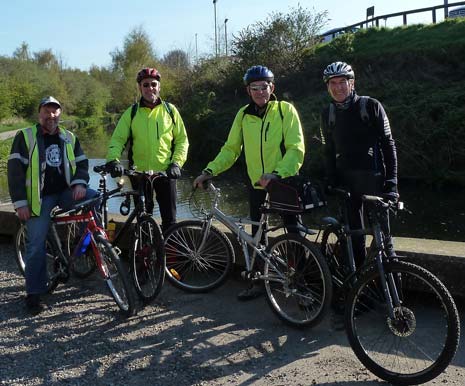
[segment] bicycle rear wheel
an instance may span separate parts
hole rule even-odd
[[[94,237],[97,249],[100,256],[101,265],[100,269],[112,296],[123,314],[130,316],[135,313],[135,301],[131,289],[130,282],[127,275],[127,271],[124,267],[117,253],[107,239],[99,232],[95,232]]]
[[[25,274],[25,264],[26,242],[26,229],[24,224],[21,224],[16,234],[15,239],[15,256],[17,265],[20,272],[23,277]]]
[[[348,296],[345,317],[345,327],[351,347],[358,358],[373,374],[391,383],[403,385],[420,384],[429,381],[439,375],[449,364],[453,358],[458,347],[460,331],[458,312],[451,295],[443,284],[430,272],[414,264],[403,262],[391,262],[383,264],[386,276],[391,275],[402,303],[394,308],[395,318],[389,318],[387,305],[381,285],[380,276],[377,270],[372,270],[364,274],[357,282]]]
[[[277,237],[268,248],[270,262],[265,262],[264,271],[264,281],[269,305],[281,320],[295,327],[309,327],[318,324],[328,311],[332,296],[332,290],[331,275],[326,262],[318,249],[308,240],[296,234],[289,233]]]
[[[46,244],[46,262],[48,282],[47,283],[47,291],[52,292],[58,285],[60,281],[64,281],[66,278],[59,279],[60,266],[57,257],[57,253],[53,247],[51,242],[47,237]],[[26,227],[22,223],[16,234],[15,239],[15,257],[18,268],[22,276],[25,276],[25,270],[26,262],[25,264],[26,242]]]
[[[165,236],[166,268],[166,274],[169,281],[175,286],[188,292],[206,292],[216,288],[225,282],[232,267],[234,259],[234,252],[231,243],[225,234],[212,225],[204,238],[206,222],[196,220],[188,220],[176,224],[168,230]]]
[[[346,263],[347,247],[346,241],[340,230],[330,227],[324,230],[320,247],[322,253],[326,260],[331,273],[333,286],[333,298],[331,303],[334,310],[342,315],[344,311],[345,298],[347,293],[347,289],[344,285],[346,279],[350,273]]]
[[[96,267],[95,258],[92,251],[92,248],[89,246],[84,254],[80,254],[76,255],[74,253],[76,247],[81,238],[83,232],[80,228],[80,223],[72,223],[67,226],[66,235],[66,245],[68,253],[68,256],[70,256],[71,264],[70,269],[77,277],[81,278],[85,278],[91,275],[95,271]]]
[[[136,226],[134,239],[132,244],[131,269],[136,290],[139,296],[145,301],[151,301],[158,295],[162,288],[165,275],[165,261],[164,244],[161,229],[151,216],[146,216]]]

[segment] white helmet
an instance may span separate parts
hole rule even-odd
[[[355,75],[353,70],[351,66],[347,63],[338,61],[330,64],[326,68],[323,73],[323,79],[326,84],[331,78],[342,76],[349,79],[354,79]]]

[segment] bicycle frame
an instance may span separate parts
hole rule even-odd
[[[143,184],[139,184],[139,189],[118,193],[120,194],[107,195],[107,188],[106,177],[108,172],[105,165],[103,165],[94,167],[94,171],[100,174],[99,187],[99,191],[104,194],[101,206],[103,222],[103,227],[106,228],[108,221],[108,213],[107,202],[109,198],[124,197],[127,199],[120,205],[122,205],[120,209],[121,214],[126,215],[129,213],[130,201],[130,197],[139,197],[138,201],[135,207],[129,215],[123,225],[115,234],[112,244],[114,245],[118,245],[122,237],[131,225],[134,219],[140,220],[139,219],[148,213],[146,209],[145,202],[144,188]],[[158,172],[154,173],[148,172],[140,172],[125,169],[123,174],[129,176],[133,175],[150,176],[154,179],[167,176],[164,172]],[[122,209],[123,207],[128,208],[128,212],[123,213]],[[122,187],[122,183],[117,184]]]
[[[385,257],[383,252],[385,248],[384,241],[384,234],[381,227],[381,212],[390,208],[391,204],[383,201],[382,198],[377,196],[363,195],[361,201],[372,206],[367,209],[370,226],[359,229],[350,229],[348,215],[346,206],[342,206],[342,223],[333,218],[325,218],[324,222],[342,232],[343,237],[345,241],[345,251],[348,261],[344,262],[349,266],[350,274],[345,279],[341,286],[345,287],[350,286],[356,279],[358,273],[368,269],[376,269],[380,275],[380,281],[388,308],[389,317],[394,318],[394,310],[401,302],[393,274],[386,274],[384,267]],[[352,244],[352,237],[356,235],[370,235],[373,237],[368,254],[362,266],[357,269],[355,265],[355,261]],[[350,197],[350,193],[336,188],[335,192],[342,195],[347,204]]]
[[[246,265],[246,272],[242,274],[248,276],[245,278],[268,279],[262,274],[257,277],[252,277],[253,271],[253,267],[255,263],[255,257],[257,254],[273,268],[276,268],[269,258],[266,249],[268,242],[267,234],[270,230],[268,228],[268,220],[269,214],[262,210],[260,221],[257,222],[242,218],[236,218],[226,215],[218,206],[221,195],[221,190],[217,188],[209,181],[208,188],[213,191],[215,196],[212,202],[211,212],[205,215],[205,228],[202,234],[202,239],[199,250],[201,250],[205,244],[213,219],[217,220],[225,226],[236,235],[243,252]],[[254,236],[245,231],[244,225],[254,225],[258,226],[258,230]],[[250,255],[247,246],[250,246],[253,250],[252,258]],[[265,207],[268,201],[268,193],[265,200]],[[264,235],[264,243],[261,242]]]
[[[99,252],[93,234],[97,231],[99,232],[107,238],[105,230],[96,223],[92,210],[88,210],[81,214],[72,214],[79,208],[83,206],[80,203],[78,207],[65,212],[58,210],[52,213],[52,222],[50,228],[51,235],[54,241],[65,260],[65,264],[69,264],[68,260],[72,256],[68,256],[63,250],[61,241],[56,228],[56,225],[60,225],[76,223],[86,223],[86,227],[77,244],[75,251],[81,246],[85,237],[90,233],[90,243],[96,260],[97,266],[103,278],[108,274],[103,270],[103,266]]]

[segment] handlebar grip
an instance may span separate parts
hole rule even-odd
[[[93,167],[93,171],[97,173],[108,172],[106,165],[107,164],[102,164],[104,165],[96,165]]]

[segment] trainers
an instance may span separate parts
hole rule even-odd
[[[25,299],[26,308],[31,315],[38,315],[43,309],[40,298],[40,295],[36,294],[28,294]]]
[[[264,287],[262,283],[255,283],[257,284],[253,284],[248,288],[240,292],[237,296],[238,300],[242,301],[246,301],[254,299],[264,294]]]

